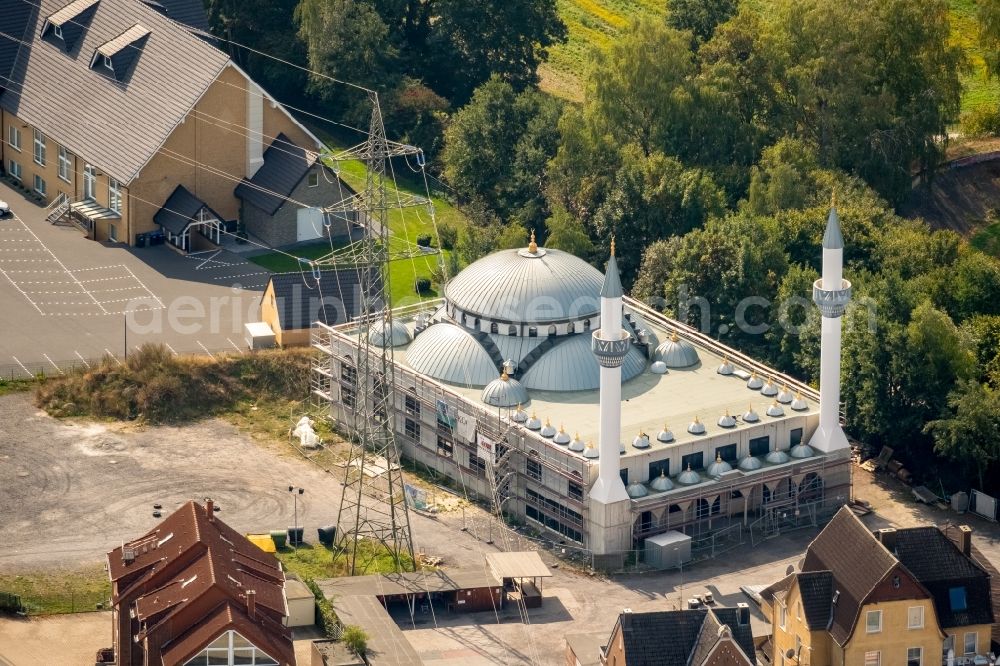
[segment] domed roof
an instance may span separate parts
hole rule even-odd
[[[544,425],[541,429],[539,434],[543,437],[548,438],[552,438],[558,433],[553,425],[552,427],[550,420],[547,418]]]
[[[779,392],[778,387],[774,384],[773,380],[769,377],[767,381],[763,386],[761,390],[761,394],[768,397],[776,396]]]
[[[728,376],[733,374],[735,370],[733,365],[728,358],[729,357],[724,357],[723,361],[717,369],[717,373],[721,375]]]
[[[533,431],[537,431],[541,429],[542,425],[541,420],[537,418],[536,414],[532,412],[531,416],[525,423],[525,427]]]
[[[664,424],[663,428],[657,435],[657,440],[660,442],[666,443],[670,442],[674,440],[674,436],[672,432],[666,424]]]
[[[646,487],[638,482],[636,482],[629,485],[626,490],[630,498],[640,498],[648,495],[648,491]]]
[[[661,469],[661,475],[650,481],[649,485],[652,490],[659,492],[663,492],[671,490],[674,488],[673,482],[666,476]]]
[[[775,464],[781,464],[789,462],[789,456],[785,451],[779,450],[773,450],[766,455],[765,459],[768,463]]]
[[[736,420],[727,410],[723,416],[718,419],[718,426],[726,428],[731,428],[736,426]]]
[[[813,457],[817,454],[814,449],[809,445],[804,443],[800,443],[790,449],[789,453],[792,458],[800,459]]]
[[[699,435],[704,434],[706,431],[704,424],[700,422],[697,416],[688,426],[687,430],[690,434],[694,434]]]
[[[741,471],[754,471],[760,469],[762,465],[761,461],[756,457],[748,455],[739,461],[738,466]]]
[[[415,338],[413,342],[406,350],[406,362],[416,371],[443,382],[465,386],[485,386],[497,378],[498,370],[489,354],[473,336],[460,326],[449,323],[437,323],[429,327]]]
[[[709,476],[718,476],[732,470],[732,466],[721,458],[718,454],[715,461],[709,465],[706,471]]]
[[[669,338],[657,347],[653,359],[663,362],[668,368],[683,368],[692,366],[698,363],[699,359],[697,351],[691,343],[680,338],[674,330]]]
[[[666,364],[662,361],[654,361],[650,367],[650,371],[655,374],[667,374],[667,368]]]
[[[513,420],[518,423],[522,423],[526,422],[528,418],[528,414],[524,411],[522,407],[524,403],[518,404],[515,412],[512,416]]]
[[[564,338],[539,358],[524,374],[521,379],[529,390],[566,391],[592,390],[600,387],[600,367],[591,350],[591,339],[589,335],[578,334]],[[635,346],[630,346],[621,369],[622,381],[627,381],[643,372],[646,367],[646,360],[642,352]]]
[[[383,319],[379,319],[370,326],[368,334],[370,343],[378,347],[386,346],[397,347],[408,344],[412,339],[410,332],[402,322],[396,319],[393,320],[390,327],[391,334],[388,341],[386,339],[386,326],[387,322]]]
[[[757,412],[753,408],[751,403],[746,412],[742,416],[743,420],[747,423],[753,423],[758,422],[760,418]]]
[[[528,401],[528,394],[526,389],[520,382],[504,373],[499,378],[492,381],[483,389],[482,398],[483,402],[489,405],[497,407],[518,407]]]
[[[599,457],[599,449],[594,446],[593,442],[589,442],[583,453],[583,457],[590,459],[595,459]]]
[[[648,435],[642,432],[640,432],[633,440],[632,444],[634,448],[639,449],[645,449],[650,447],[650,440]]]
[[[677,482],[683,485],[694,485],[701,482],[702,480],[701,476],[695,471],[691,469],[690,464],[688,468],[677,476]]]
[[[763,381],[754,372],[751,376],[747,381],[747,387],[752,390],[759,390],[763,385]]]
[[[565,431],[561,425],[559,429],[552,441],[556,444],[562,445],[564,446],[569,444],[571,440],[570,436]]]
[[[583,452],[585,449],[585,445],[582,439],[580,437],[578,432],[568,446],[569,450],[576,452]]]
[[[808,404],[802,397],[800,393],[797,393],[791,403],[791,409],[795,411],[803,411],[808,409]]]
[[[543,323],[560,320],[585,318],[598,314],[600,309],[599,297],[604,281],[602,272],[571,254],[555,249],[536,248],[534,253],[530,249],[502,250],[477,260],[459,273],[445,286],[445,298],[449,303],[466,312],[517,323]]]
[[[779,403],[786,404],[793,402],[793,395],[788,389],[787,385],[782,385],[781,389],[777,395],[777,399]]]
[[[775,400],[766,410],[766,414],[771,417],[780,417],[784,416],[784,410],[782,406]]]

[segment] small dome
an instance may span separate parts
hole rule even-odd
[[[736,419],[728,413],[728,409],[725,414],[718,420],[718,426],[725,428],[731,428],[736,426]]]
[[[789,454],[792,458],[799,459],[814,457],[816,454],[815,450],[809,445],[804,443],[800,443],[790,449]]]
[[[522,404],[517,404],[517,408],[512,416],[512,420],[518,423],[524,423],[528,420],[528,415],[522,408]]]
[[[586,449],[583,441],[580,437],[578,432],[568,446],[569,450],[576,452],[582,452]]]
[[[659,442],[666,443],[670,442],[674,440],[674,436],[672,432],[669,428],[667,424],[664,424],[663,428],[657,435],[657,439]]]
[[[553,439],[554,443],[565,446],[569,444],[571,440],[570,436],[565,431],[561,425],[558,432],[556,434]]]
[[[728,357],[724,357],[724,358],[717,370],[718,374],[726,376],[732,375],[735,369],[733,365],[729,360]]]
[[[520,382],[504,373],[498,378],[489,383],[482,392],[482,401],[491,406],[508,408],[515,406],[519,407],[528,400],[527,390]],[[517,415],[515,412],[515,421]]]
[[[782,406],[775,400],[766,410],[766,414],[771,417],[780,417],[784,416],[784,410]]]
[[[738,466],[741,471],[754,471],[760,469],[762,465],[761,461],[756,457],[748,455],[739,461]]]
[[[694,420],[688,427],[687,430],[690,434],[694,434],[698,435],[706,433],[705,425],[701,423],[697,416]]]
[[[743,420],[748,423],[752,423],[759,422],[760,418],[757,412],[753,408],[751,404],[747,410],[742,416]]]
[[[630,498],[640,498],[648,495],[648,490],[643,484],[636,482],[627,486],[626,490]]]
[[[662,361],[656,361],[651,364],[650,371],[654,374],[658,374],[662,375],[667,373],[667,368],[666,364]]]
[[[652,490],[659,492],[663,492],[671,490],[674,488],[674,484],[665,474],[661,469],[661,475],[650,482],[649,485]]]
[[[647,434],[640,431],[638,435],[634,438],[632,444],[634,448],[641,449],[645,449],[650,447],[650,440]]]
[[[789,462],[789,456],[785,451],[779,450],[773,450],[766,455],[765,458],[766,462],[773,464],[781,464]]]
[[[722,459],[718,454],[716,460],[711,464],[709,466],[706,471],[708,475],[714,477],[723,474],[732,470],[732,466],[727,462]]]
[[[763,382],[754,371],[751,376],[747,381],[747,387],[752,390],[759,390],[763,387]]]
[[[777,386],[769,376],[767,382],[763,386],[761,390],[762,395],[770,397],[777,395],[779,391]]]
[[[545,424],[540,431],[540,436],[547,438],[553,438],[557,433],[555,427],[551,425],[551,423],[547,417]]]
[[[590,459],[595,459],[599,457],[599,450],[594,446],[593,442],[589,442],[583,453],[584,457]]]
[[[537,417],[533,411],[530,417],[525,423],[525,426],[530,430],[537,431],[541,429],[542,425],[541,421]]]
[[[808,403],[802,398],[801,394],[797,392],[794,398],[791,403],[791,409],[795,411],[803,411],[808,409]]]
[[[696,472],[691,469],[690,464],[687,469],[677,476],[677,482],[683,485],[694,485],[700,483],[702,480],[701,476]]]
[[[397,347],[405,345],[412,341],[412,337],[408,329],[401,321],[394,319],[389,326],[390,336],[386,337],[386,327],[388,322],[384,319],[380,319],[371,325],[368,332],[369,341],[376,347],[390,346],[391,347]]]
[[[778,402],[782,404],[790,404],[793,400],[793,396],[786,385],[783,384],[777,396]]]
[[[699,362],[697,351],[691,342],[681,339],[674,330],[669,339],[660,344],[656,349],[654,359],[662,362],[669,368],[683,368],[693,366]]]

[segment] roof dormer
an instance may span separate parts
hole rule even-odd
[[[75,0],[48,17],[43,24],[41,35],[42,39],[58,46],[66,52],[71,52],[88,26],[96,10],[100,0]]]
[[[151,31],[140,24],[136,24],[115,38],[103,44],[96,49],[91,62],[91,68],[119,82],[126,82],[135,60],[139,57]]]

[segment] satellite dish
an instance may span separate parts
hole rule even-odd
[[[791,575],[794,571],[794,567],[793,565],[789,565],[787,566],[785,575]]]
[[[794,648],[789,648],[786,652],[785,656],[789,659],[794,659],[795,657],[795,652]]]

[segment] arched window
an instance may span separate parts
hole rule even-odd
[[[583,327],[584,331],[589,331],[591,328],[591,321],[588,319],[583,322]]]
[[[537,332],[537,327],[532,326],[528,328],[528,337],[537,337],[538,331]]]
[[[567,326],[567,334],[571,334],[575,333],[575,324],[574,322],[570,322]]]
[[[499,328],[497,323],[495,322],[491,322],[490,327],[490,332],[493,334],[498,334],[498,330]]]
[[[518,334],[518,330],[516,326],[511,324],[508,328],[508,335],[513,336],[517,336]]]
[[[557,331],[557,327],[553,324],[548,327],[548,336],[555,336]]]

